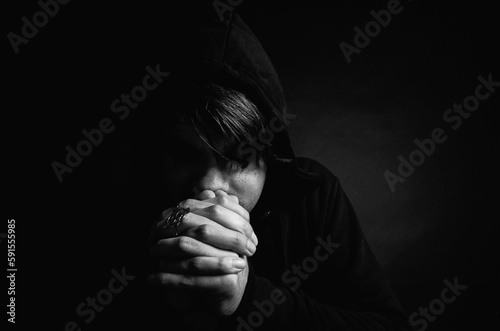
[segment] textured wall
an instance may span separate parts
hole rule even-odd
[[[454,303],[447,305],[437,319],[428,325],[429,330],[457,330],[476,329],[493,315],[493,306],[498,306],[498,291],[494,289],[498,276],[497,241],[495,237],[498,218],[497,201],[499,138],[498,89],[455,129],[443,120],[444,112],[475,93],[479,75],[493,74],[493,80],[500,81],[497,63],[498,52],[494,43],[494,24],[488,8],[475,4],[438,5],[421,1],[401,2],[403,10],[362,49],[347,62],[339,46],[342,40],[354,46],[354,26],[362,28],[373,19],[369,11],[385,9],[388,2],[376,1],[362,3],[342,1],[331,5],[317,4],[277,8],[272,13],[259,12],[265,17],[275,16],[271,32],[266,32],[267,27],[262,18],[255,21],[256,31],[275,63],[284,85],[290,112],[298,115],[289,125],[297,155],[311,157],[323,163],[339,177],[358,214],[367,238],[409,314],[439,298],[444,280],[458,278],[458,283],[469,286]],[[417,148],[413,140],[429,138],[434,128],[442,128],[447,137],[404,182],[395,184],[393,193],[383,175],[387,169],[397,175],[398,155],[407,156]]]

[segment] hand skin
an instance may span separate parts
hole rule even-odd
[[[199,305],[200,300],[189,300],[193,294],[198,298],[202,296],[205,307],[213,311],[219,316],[228,316],[234,313],[240,304],[247,282],[248,276],[247,256],[251,256],[255,253],[258,242],[249,220],[249,214],[238,202],[238,198],[221,191],[203,191],[196,198],[183,201],[180,206],[184,208],[190,207],[191,212],[187,214],[179,228],[180,236],[174,237],[161,230],[161,221],[154,225],[151,238],[154,242],[150,252],[151,257],[159,259],[159,272],[151,274],[148,278],[150,284],[165,290],[167,302],[186,313],[193,313],[195,302]],[[188,300],[183,305],[179,305],[179,295]]]

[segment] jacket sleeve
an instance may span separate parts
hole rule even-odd
[[[301,276],[293,266],[283,272],[282,281],[273,283],[266,278],[255,275],[251,266],[249,279],[241,304],[231,319],[232,329],[243,330],[269,329],[292,330],[413,330],[406,315],[384,276],[363,234],[351,204],[340,186],[337,178],[330,173],[327,183],[316,190],[311,198],[315,203],[304,204],[306,211],[306,218],[315,220],[313,228],[317,249],[309,250],[309,255],[297,264],[308,268],[309,274]]]

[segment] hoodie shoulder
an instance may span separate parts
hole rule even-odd
[[[339,180],[329,169],[319,162],[315,160],[309,158],[303,157],[296,157],[296,163],[297,171],[303,178],[308,179],[312,181],[326,183],[334,183],[338,184]]]

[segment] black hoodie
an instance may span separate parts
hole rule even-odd
[[[242,301],[234,315],[223,319],[215,329],[242,330],[264,329],[275,330],[411,330],[407,317],[386,280],[362,232],[355,213],[338,180],[329,170],[313,160],[294,157],[286,129],[276,133],[271,145],[279,160],[271,162],[263,194],[251,216],[251,223],[259,240],[256,254],[249,259],[249,277]],[[216,20],[202,25],[182,47],[178,61],[171,71],[171,79],[176,87],[214,82],[242,91],[249,96],[268,120],[276,117],[283,121],[286,116],[285,99],[277,73],[259,42],[238,15],[230,15],[224,22]],[[152,323],[152,329],[165,330],[186,330],[175,323],[181,319],[166,307],[155,301],[146,293],[139,306],[146,309],[137,311],[142,330],[148,329],[143,323]]]

